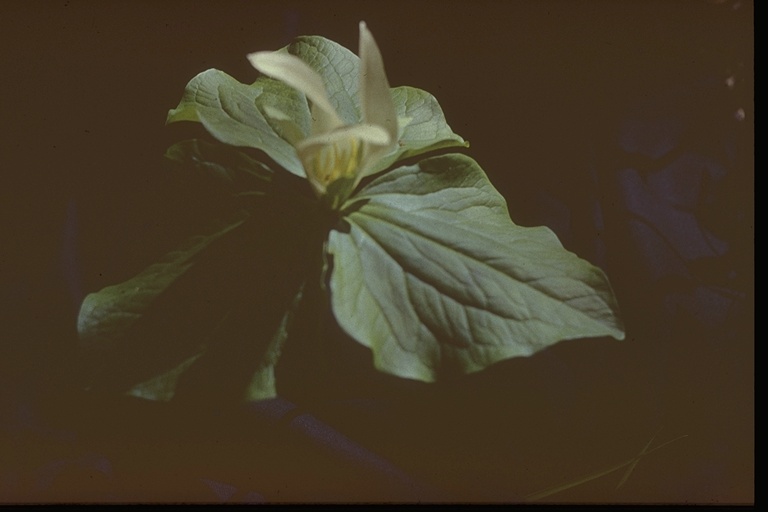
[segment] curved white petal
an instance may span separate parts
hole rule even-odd
[[[390,144],[395,145],[398,135],[398,121],[384,67],[382,56],[374,39],[365,22],[361,21],[359,27],[360,87],[360,99],[363,121],[364,123],[382,126],[390,136]]]
[[[251,64],[260,72],[275,79],[279,80],[303,93],[313,104],[312,113],[317,125],[326,131],[344,125],[330,102],[321,76],[302,60],[291,54],[280,52],[256,52],[248,55],[247,57]]]
[[[316,103],[312,103],[310,108],[311,116],[311,120],[310,135],[319,135],[325,133],[330,132],[343,126],[343,121],[340,120],[334,110],[333,115],[328,115],[324,109],[320,107]]]
[[[368,124],[357,124],[342,127],[333,131],[309,137],[296,144],[296,148],[300,152],[313,146],[326,145],[331,145],[347,139],[357,139],[364,142],[378,146],[389,146],[391,138],[385,129],[381,126]]]

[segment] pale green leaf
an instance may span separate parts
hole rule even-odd
[[[367,170],[366,174],[371,175],[387,168],[396,162],[432,151],[440,149],[456,147],[468,147],[469,143],[453,132],[447,123],[442,110],[434,96],[427,92],[413,87],[401,86],[392,89],[393,101],[397,115],[401,122],[402,128],[395,151],[384,157],[374,166]]]
[[[199,121],[211,135],[221,142],[234,146],[252,148],[263,151],[279,165],[298,176],[304,176],[303,167],[291,143],[283,137],[289,136],[284,122],[267,120],[263,111],[265,103],[283,112],[291,118],[294,129],[301,130],[307,126],[309,115],[306,100],[291,88],[273,80],[264,78],[251,85],[242,84],[222,71],[210,69],[197,75],[187,85],[180,104],[168,112],[167,123],[182,121]],[[265,92],[269,95],[260,102],[259,97]]]
[[[359,57],[349,50],[335,42],[319,36],[301,36],[288,46],[285,50],[301,59],[320,75],[328,93],[330,103],[335,109],[341,120],[348,124],[355,124],[361,121],[359,94]]]
[[[510,220],[503,197],[493,188],[482,169],[469,157],[453,154],[423,160],[417,165],[401,167],[385,173],[366,186],[344,206],[342,224],[330,233],[327,249],[333,259],[330,288],[333,311],[341,327],[357,341],[371,348],[376,368],[403,377],[432,382],[442,375],[474,372],[507,358],[526,356],[564,339],[604,336],[624,337],[613,292],[603,271],[564,249],[550,229],[519,227]]]

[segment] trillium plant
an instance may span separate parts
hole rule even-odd
[[[161,401],[229,381],[225,390],[237,399],[255,400],[273,397],[279,392],[279,358],[292,343],[314,344],[316,318],[326,316],[347,338],[369,349],[372,366],[383,373],[426,382],[478,371],[505,359],[530,355],[562,340],[606,336],[624,338],[617,303],[603,271],[565,249],[547,227],[521,227],[511,221],[506,203],[479,165],[463,152],[469,145],[451,130],[435,97],[421,89],[405,86],[390,88],[379,48],[365,24],[361,22],[358,55],[323,37],[301,37],[279,51],[251,53],[247,58],[261,76],[247,85],[216,69],[205,70],[189,82],[178,106],[168,112],[167,124],[199,126],[200,137],[175,143],[165,156],[191,175],[205,176],[213,194],[227,199],[195,236],[132,279],[88,295],[82,305],[78,322],[87,386]]]

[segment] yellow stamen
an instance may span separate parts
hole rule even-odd
[[[329,184],[343,177],[352,177],[357,173],[361,155],[361,140],[354,138],[350,138],[345,140],[335,142],[319,149],[315,154],[311,160],[310,165],[311,172],[314,176],[322,185],[327,187]]]

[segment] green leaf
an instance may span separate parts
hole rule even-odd
[[[192,267],[197,257],[213,243],[226,235],[241,225],[244,220],[239,220],[212,234],[192,237],[180,248],[169,253],[158,262],[152,265],[136,276],[120,284],[109,286],[98,292],[89,294],[81,306],[78,319],[78,330],[81,341],[85,346],[111,344],[122,336],[143,314],[166,289]]]
[[[193,121],[200,122],[213,137],[226,144],[257,149],[263,151],[279,165],[298,176],[305,176],[303,167],[292,144],[284,138],[283,130],[267,120],[263,112],[267,100],[269,105],[286,110],[295,124],[305,127],[309,124],[309,111],[305,99],[291,88],[268,78],[263,78],[251,85],[242,84],[222,71],[210,69],[199,74],[188,83],[181,101],[177,107],[169,111],[166,122]],[[257,101],[265,91],[268,95],[261,101]]]
[[[179,375],[205,350],[205,337],[193,335],[205,321],[215,319],[215,309],[205,304],[182,325],[178,325],[178,303],[172,298],[168,299],[169,292],[180,279],[190,272],[212,246],[237,230],[245,221],[241,218],[208,235],[192,237],[180,248],[169,253],[159,261],[131,279],[88,295],[81,306],[77,325],[86,376],[86,386],[123,391],[131,389],[130,394],[162,400],[172,397]],[[178,295],[186,295],[188,290],[184,290]]]
[[[275,369],[284,344],[288,337],[295,310],[301,300],[303,287],[301,286],[291,302],[285,303],[277,297],[276,315],[264,310],[269,308],[259,307],[259,300],[245,300],[235,304],[221,320],[211,335],[213,341],[204,353],[191,359],[169,372],[140,385],[139,391],[143,392],[149,385],[154,395],[137,394],[135,386],[129,394],[157,399],[168,396],[182,400],[191,400],[200,405],[201,400],[211,400],[219,406],[226,402],[236,404],[242,401],[255,401],[277,397]],[[166,386],[164,395],[157,394],[157,381]],[[262,296],[281,295],[279,291],[271,294],[266,290]]]
[[[272,182],[273,172],[269,167],[238,150],[230,146],[219,144],[212,144],[202,140],[192,139],[179,142],[170,147],[165,154],[166,158],[198,172],[203,177],[235,194],[240,193],[264,193],[266,186]]]
[[[480,167],[467,156],[452,154],[423,160],[418,165],[399,167],[373,180],[344,206],[342,224],[330,233],[326,251],[333,257],[330,285],[333,312],[341,327],[360,343],[371,348],[376,368],[401,377],[432,381],[444,375],[475,372],[503,359],[530,355],[563,339],[603,336],[624,337],[614,296],[604,272],[564,249],[550,229],[519,227],[510,220],[504,198],[495,190]]]
[[[277,178],[262,197],[250,207],[206,235],[194,237],[133,278],[88,295],[82,305],[78,321],[84,387],[100,391],[125,393],[154,400],[256,400],[275,396],[274,368],[285,340],[312,261],[320,258],[321,237],[327,233],[328,220],[315,201],[307,201],[291,187],[282,187]]]
[[[177,366],[166,372],[135,385],[126,392],[127,395],[150,400],[161,401],[170,401],[175,395],[179,380],[186,370],[202,356],[202,351],[187,359]]]
[[[281,51],[286,51],[302,59],[313,69],[320,74],[326,87],[331,104],[336,110],[342,120],[347,124],[354,124],[361,121],[359,94],[359,57],[349,50],[335,42],[319,36],[301,36]]]
[[[291,324],[303,297],[303,283],[299,290],[280,320],[280,324],[259,360],[259,365],[253,373],[245,392],[245,401],[256,401],[277,397],[277,391],[275,377],[275,368],[284,344],[288,337]]]
[[[371,168],[367,174],[372,175],[389,167],[396,162],[436,150],[455,147],[468,147],[469,143],[453,132],[447,123],[442,110],[434,96],[427,92],[413,87],[403,86],[392,89],[393,100],[398,117],[401,121],[402,132],[398,141],[398,148],[392,153],[383,158],[377,165]]]

